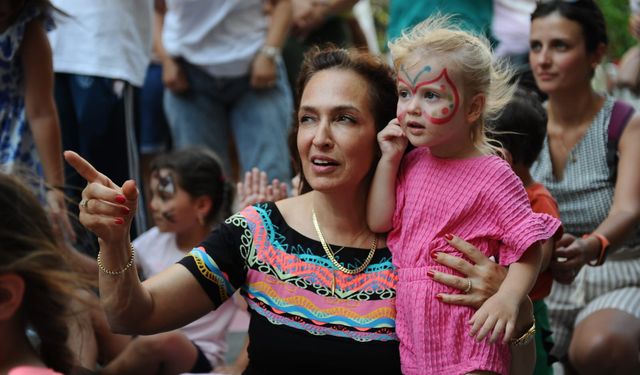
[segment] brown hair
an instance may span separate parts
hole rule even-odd
[[[382,130],[396,115],[397,93],[394,71],[382,59],[367,52],[354,49],[344,49],[329,45],[322,47],[315,47],[306,53],[297,81],[294,119],[292,133],[290,134],[289,145],[293,155],[294,168],[300,175],[300,193],[305,193],[312,190],[303,174],[300,157],[296,144],[296,140],[299,127],[297,116],[300,106],[300,101],[307,84],[316,73],[329,69],[352,71],[359,75],[367,82],[369,89],[369,107],[373,112],[373,116],[377,133]]]
[[[66,344],[68,335],[67,320],[69,316],[68,307],[79,286],[79,279],[70,269],[56,245],[53,232],[46,215],[35,195],[21,182],[14,177],[0,172],[0,273],[15,273],[24,279],[25,285],[23,300],[19,313],[22,317],[25,327],[29,326],[36,331],[40,340],[40,356],[47,366],[59,372],[69,373],[74,365],[74,359]]]

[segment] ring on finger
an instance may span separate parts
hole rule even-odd
[[[467,278],[467,285],[465,289],[463,291],[464,294],[466,294],[470,292],[472,288],[472,284],[471,279]]]
[[[84,198],[80,201],[79,206],[82,208],[86,209],[88,204],[89,199],[84,199]]]

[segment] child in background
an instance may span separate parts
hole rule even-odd
[[[159,273],[179,260],[206,238],[216,224],[231,214],[231,204],[233,200],[233,187],[223,174],[222,166],[213,152],[203,148],[190,148],[161,155],[152,162],[150,186],[151,190],[151,210],[156,226],[141,235],[133,242],[139,265],[147,278]],[[206,373],[223,363],[227,345],[225,336],[238,307],[231,298],[216,310],[176,331],[135,338],[120,355],[104,368],[103,374],[143,373],[152,369],[171,369],[171,373]],[[143,358],[138,354],[142,351],[147,354]]]
[[[402,373],[411,375],[427,372],[434,374],[505,373],[509,372],[510,352],[507,344],[511,338],[521,302],[526,298],[538,275],[541,256],[540,242],[551,237],[560,225],[559,221],[547,215],[533,213],[522,184],[506,162],[496,155],[499,150],[491,144],[485,133],[487,119],[494,118],[509,101],[515,89],[509,82],[511,73],[494,63],[488,41],[452,27],[447,17],[432,17],[389,44],[397,74],[399,98],[396,117],[377,137],[383,155],[378,164],[369,196],[367,217],[370,228],[376,232],[390,231],[387,242],[398,270],[397,301],[397,332],[400,342]],[[487,255],[494,255],[502,265],[509,265],[509,271],[500,289],[475,312],[469,307],[444,305],[438,301],[439,293],[454,293],[431,280],[435,272],[451,273],[432,259],[440,252],[457,253],[447,242],[453,238],[453,233],[469,241]],[[416,148],[404,156],[407,140]],[[463,293],[474,288],[468,278]]]
[[[64,183],[60,130],[57,113],[53,97],[53,74],[51,52],[46,33],[53,25],[51,18],[52,6],[47,0],[18,0],[16,1],[0,1],[0,169],[6,173],[21,174],[25,180],[30,182],[37,177],[33,183],[42,202],[47,204],[54,229],[60,229],[62,234],[71,239],[76,238],[67,217],[62,187]]]
[[[494,132],[494,139],[500,142],[507,159],[513,170],[523,183],[534,212],[545,213],[556,218],[560,218],[557,203],[548,190],[541,184],[535,181],[531,175],[529,169],[541,151],[546,133],[547,116],[545,111],[536,95],[523,89],[518,89],[510,103],[506,107],[498,119],[491,124]],[[550,328],[547,307],[543,299],[550,294],[553,278],[548,268],[554,248],[555,240],[559,240],[562,234],[560,227],[553,238],[542,244],[542,259],[541,270],[536,283],[529,294],[533,302],[536,331],[536,365],[534,371],[534,375],[553,374],[549,361],[548,354],[553,344]]]
[[[67,265],[54,240],[53,232],[47,217],[38,200],[28,188],[12,176],[0,172],[0,374],[19,375],[71,374],[76,360],[66,344],[69,335],[67,320],[71,314],[69,307],[76,298],[78,288],[82,286],[80,281]],[[36,332],[40,345],[36,350],[27,336],[27,327]]]

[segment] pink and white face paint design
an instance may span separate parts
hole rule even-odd
[[[416,95],[420,95],[418,105],[420,109],[420,115],[428,122],[435,125],[442,125],[448,123],[454,116],[460,104],[460,100],[457,88],[449,76],[446,68],[443,68],[437,76],[433,77],[431,65],[427,65],[417,72],[413,78],[403,65],[401,65],[398,79],[399,99],[397,117],[401,124],[404,124],[404,120],[409,110],[409,103]],[[418,80],[425,77],[425,80],[420,81]]]

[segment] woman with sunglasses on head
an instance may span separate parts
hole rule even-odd
[[[110,273],[100,273],[100,294],[112,327],[116,331],[146,334],[178,327],[216,308],[239,288],[251,312],[247,374],[400,374],[399,346],[395,328],[395,303],[397,276],[385,238],[370,231],[365,216],[367,192],[380,151],[375,136],[396,114],[396,84],[392,70],[380,59],[361,51],[328,48],[307,53],[298,83],[295,160],[301,175],[301,194],[288,199],[252,205],[231,216],[176,265],[142,283],[129,263],[133,256],[128,230],[137,200],[137,191],[132,180],[118,187],[75,153],[65,152],[66,159],[90,183],[84,191],[80,220],[100,237],[102,266]],[[448,242],[461,250],[472,263],[445,253],[438,255],[438,261],[460,272],[457,276],[436,271],[434,279],[457,289],[456,293],[441,295],[443,302],[478,307],[499,288],[506,271],[459,238],[455,237]],[[529,370],[533,352],[526,342],[531,336],[532,315],[530,303],[525,302],[516,327],[518,346],[513,346],[513,363]]]
[[[621,374],[640,373],[639,349],[640,343],[640,233],[638,225],[640,214],[640,174],[637,167],[640,162],[640,117],[632,115],[612,98],[598,94],[592,89],[590,81],[607,48],[606,26],[602,13],[593,0],[541,1],[532,15],[530,39],[530,63],[538,86],[548,97],[547,107],[548,115],[547,136],[542,152],[531,169],[533,177],[545,185],[558,201],[560,213],[565,229],[562,239],[558,241],[551,265],[556,281],[548,301],[555,344],[552,355],[562,359],[568,371],[583,374]],[[618,136],[613,129],[621,129]]]

